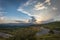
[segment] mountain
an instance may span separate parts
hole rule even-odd
[[[57,22],[50,22],[46,23],[45,21],[45,23],[43,22],[42,24],[38,24],[28,23],[8,23],[0,24],[0,28],[12,28],[23,27],[27,27],[34,26],[38,26],[49,27],[60,27],[60,21],[55,21]]]
[[[12,28],[23,27],[27,27],[34,24],[30,23],[3,23],[5,24],[0,24],[0,28]]]

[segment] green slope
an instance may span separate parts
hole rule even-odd
[[[43,24],[40,26],[46,27],[44,28],[55,29],[60,29],[60,21],[55,21],[57,22],[46,23],[48,24]]]

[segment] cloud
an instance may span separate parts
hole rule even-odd
[[[55,16],[51,13],[47,13],[46,12],[38,14],[35,16],[38,21],[45,21],[51,19],[55,18],[53,17]]]
[[[4,20],[5,17],[0,17],[0,20]]]
[[[58,21],[56,20],[60,21],[60,15],[59,15],[53,19],[56,21]]]
[[[34,16],[32,15],[27,11],[24,9],[24,8],[37,2],[37,0],[29,0],[23,4],[22,5],[18,7],[17,11],[19,11],[23,13],[28,15],[29,16]]]
[[[0,21],[3,20],[5,20],[6,17],[3,15],[8,12],[4,12],[2,7],[1,9],[0,7]]]
[[[29,4],[33,1],[32,0],[28,0],[25,4],[24,2],[24,6],[26,6],[31,5]]]
[[[29,15],[32,15],[27,11],[25,11],[27,10],[23,8],[28,7],[30,6],[28,5],[33,5],[33,2],[35,4],[33,8],[31,9],[34,10],[40,10],[47,9],[47,6],[46,8],[45,3],[50,3],[50,0],[46,0],[42,3],[41,3],[37,0],[28,0],[26,3],[22,4],[23,5],[19,7],[18,10],[19,11]],[[23,9],[23,10],[22,11],[22,9]]]
[[[37,10],[41,10],[46,9],[48,8],[44,5],[47,3],[49,5],[51,5],[51,0],[46,0],[42,3],[38,2],[34,7],[36,8],[33,9]]]
[[[26,2],[22,5],[21,6],[22,9],[23,7],[31,5],[37,2],[37,0],[29,0]]]
[[[31,16],[31,14],[23,9],[19,8],[21,9],[17,9],[17,11],[19,11],[30,16]]]
[[[38,2],[38,0],[29,0],[23,4],[22,7],[31,5]],[[51,4],[51,0],[45,0],[43,3],[43,4],[48,3],[50,5]]]
[[[50,3],[51,0],[45,0],[45,2]]]
[[[51,0],[45,0],[44,4],[45,3],[48,3],[48,5],[51,5]]]
[[[46,9],[48,8],[44,6],[43,3],[38,2],[34,7],[35,10],[41,10]]]
[[[35,10],[41,10],[46,9],[48,8],[44,5],[47,3],[49,5],[51,5],[51,0],[46,0],[42,3],[38,2],[34,7]]]
[[[41,1],[40,2],[38,0],[35,0],[35,2],[33,0],[28,0],[26,3],[22,4],[23,6],[19,6],[19,7],[17,11],[23,12],[22,13],[26,14],[31,17],[31,16],[34,16],[36,18],[37,21],[46,21],[46,20],[53,19],[54,17],[57,16],[56,14],[58,14],[54,12],[57,11],[57,8],[55,6],[53,7],[53,5],[51,5],[51,0],[46,0],[44,2],[41,2]],[[27,9],[25,7],[28,7]],[[33,5],[34,2],[34,5]],[[31,5],[32,5],[32,6]],[[29,9],[28,8],[29,8]],[[27,10],[28,9],[28,10]]]
[[[7,13],[6,11],[5,13],[2,7],[0,7],[0,17],[4,15],[3,14]]]
[[[7,14],[7,12],[0,11],[0,18],[2,15],[3,17],[6,12]]]
[[[55,7],[52,7],[53,10],[59,10]]]

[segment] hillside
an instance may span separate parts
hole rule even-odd
[[[6,34],[9,34],[13,36],[14,37],[5,38],[0,36],[0,40],[60,40],[60,34],[50,34],[39,36],[40,35],[36,36],[36,32],[37,33],[41,31],[40,28],[41,27],[42,27],[54,30],[59,30],[60,32],[60,22],[50,22],[52,23],[43,24],[35,25],[31,26],[33,25],[27,27],[25,26],[26,27],[14,26],[16,27],[20,27],[18,28],[11,28],[7,29],[9,28],[4,29],[0,28],[0,35],[1,33],[1,32],[5,34],[3,35],[2,36],[6,35],[7,36]],[[49,33],[50,33],[50,32],[49,31]]]
[[[53,22],[45,24],[41,24],[40,26],[42,26],[46,28],[53,29],[60,29],[60,21],[55,21],[57,22]]]

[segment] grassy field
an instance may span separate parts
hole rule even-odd
[[[43,26],[44,27],[52,30],[56,30],[60,31],[60,22],[51,22],[53,23],[43,24],[42,24],[38,26],[24,27],[26,28],[21,27],[23,28],[15,28],[11,29],[5,28],[7,29],[1,29],[0,27],[0,32],[7,33],[13,35],[13,37],[6,38],[0,37],[0,40],[60,40],[60,34],[56,34],[58,35],[52,33],[51,35],[51,33],[44,35],[40,36],[36,36],[36,33],[40,31],[40,27]]]

